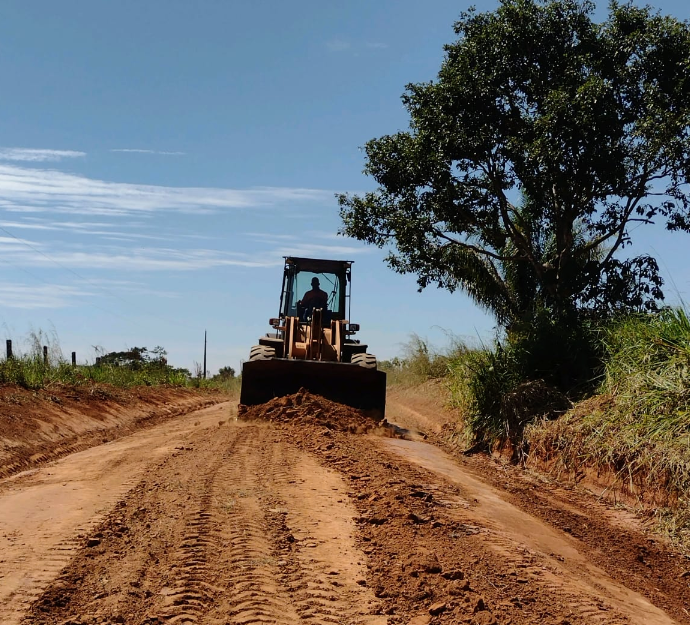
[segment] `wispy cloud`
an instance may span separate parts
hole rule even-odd
[[[77,158],[86,156],[86,152],[67,150],[37,149],[25,148],[20,148],[0,147],[0,160],[9,161],[41,162],[52,161],[59,161],[66,158]]]
[[[121,293],[125,295],[132,294],[160,297],[172,299],[180,297],[180,293],[156,289],[152,289],[151,285],[144,282],[128,280],[123,280],[98,278],[76,280],[74,284],[87,286],[111,293]]]
[[[144,215],[158,211],[169,210],[192,214],[207,214],[226,209],[275,206],[292,203],[333,202],[333,192],[324,190],[304,188],[274,187],[259,187],[244,189],[197,187],[177,187],[109,182],[53,170],[29,168],[0,164],[0,207],[10,212],[29,213],[48,213],[102,216],[123,216]]]
[[[100,222],[73,222],[67,221],[61,222],[27,217],[25,221],[10,221],[0,220],[0,227],[4,228],[49,231],[83,232],[85,234],[101,233],[99,229],[106,228],[113,228],[115,224]]]
[[[164,271],[183,271],[206,270],[221,267],[243,267],[250,268],[271,267],[280,265],[284,256],[338,256],[347,257],[368,252],[367,248],[351,245],[287,244],[283,241],[279,246],[261,250],[256,253],[228,252],[211,249],[182,249],[159,247],[102,246],[77,249],[73,245],[68,249],[51,249],[48,255],[21,245],[17,240],[0,238],[0,259],[25,267],[49,267],[57,265],[74,269],[105,270],[135,272]]]
[[[15,248],[20,249],[24,249],[25,246],[32,245],[36,246],[37,244],[33,242],[26,239],[1,236],[0,234],[0,252],[3,251],[11,250]]]
[[[90,295],[89,291],[73,286],[51,285],[30,285],[0,282],[0,299],[5,307],[23,309],[35,309],[46,308],[51,309],[68,307],[74,304],[73,297],[86,297]]]
[[[84,299],[90,299],[94,296],[110,295],[115,297],[133,295],[155,296],[157,298],[175,299],[180,297],[179,293],[164,290],[152,289],[150,285],[130,281],[104,280],[78,280],[73,284],[29,284],[6,282],[0,282],[0,300],[6,308],[27,309],[49,309],[64,308],[83,305]]]
[[[352,256],[372,253],[372,249],[361,246],[346,245],[298,244],[293,246],[287,246],[279,248],[272,252],[280,258],[287,256],[294,256],[320,258],[338,258],[347,259]]]
[[[144,240],[167,241],[174,240],[169,236],[154,235],[137,232],[123,232],[111,229],[117,224],[78,222],[63,222],[34,220],[30,221],[0,221],[0,229],[46,231],[61,232],[85,236],[100,236],[107,240],[125,240],[129,241]],[[136,224],[128,224],[132,227]]]
[[[296,235],[286,234],[279,234],[259,232],[247,232],[243,235],[253,239],[265,242],[288,241],[298,240],[298,237]]]
[[[184,155],[187,153],[180,151],[164,151],[147,149],[131,148],[121,148],[119,149],[111,149],[110,152],[121,153],[137,153],[144,154],[167,155]]]
[[[286,243],[292,241],[300,242],[304,240],[315,240],[319,239],[328,241],[337,240],[344,243],[354,240],[338,234],[334,232],[321,231],[317,230],[308,230],[299,235],[285,234],[281,233],[259,232],[247,232],[243,235],[263,242],[267,242],[271,243],[278,242]]]
[[[52,250],[48,258],[30,249],[17,246],[5,249],[0,238],[0,259],[4,259],[16,264],[37,267],[59,265],[76,269],[101,269],[117,271],[157,271],[168,270],[177,271],[200,270],[226,266],[255,267],[265,267],[280,264],[282,256],[278,254],[252,256],[239,253],[223,252],[217,250],[199,249],[146,248],[134,249],[127,247],[101,247],[97,249],[73,250]]]
[[[44,275],[39,269],[59,267],[73,272],[102,272],[111,277],[117,277],[117,272],[137,273],[190,271],[229,267],[254,268],[279,266],[286,255],[348,258],[366,251],[364,247],[347,239],[336,241],[323,232],[312,232],[306,237],[282,231],[273,233],[257,230],[233,232],[216,243],[200,242],[214,239],[203,232],[190,232],[185,219],[176,224],[170,220],[170,211],[191,214],[213,214],[224,210],[277,206],[283,219],[292,215],[296,206],[309,206],[314,211],[334,202],[332,191],[305,188],[263,187],[247,189],[185,188],[108,182],[53,170],[0,164],[0,261]],[[250,223],[262,224],[262,220],[252,214]],[[33,300],[26,305],[40,306]],[[35,235],[39,240],[28,240]]]

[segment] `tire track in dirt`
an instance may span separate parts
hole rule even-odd
[[[532,591],[544,597],[550,597],[556,604],[568,607],[571,612],[570,617],[574,623],[603,623],[624,625],[632,622],[624,614],[619,612],[612,603],[604,598],[607,593],[602,585],[595,589],[565,571],[554,566],[550,559],[512,540],[506,539],[496,532],[482,528],[476,535],[477,544],[472,548],[475,553],[490,550],[500,557],[503,567],[508,573],[503,575],[506,581],[505,587],[511,587],[510,580],[519,584],[530,585]],[[510,602],[516,607],[523,607],[527,604],[522,601],[519,593],[510,597]],[[596,589],[601,593],[602,598],[596,598]],[[499,589],[503,587],[492,581]],[[471,521],[477,523],[476,518]]]
[[[307,526],[308,510],[322,505],[309,488],[301,489],[297,482],[303,479],[304,461],[313,482],[324,469],[277,437],[269,425],[226,425],[197,436],[189,445],[154,467],[97,530],[104,540],[95,550],[83,549],[33,606],[26,623],[54,625],[78,614],[85,623],[122,622],[140,625],[192,623],[202,625],[269,623],[292,625],[303,622],[318,625],[341,623],[379,623],[371,590],[359,586],[349,571],[353,565],[337,560],[342,551],[354,561],[364,556],[339,536],[329,536],[335,548],[331,553],[319,532]],[[338,511],[335,516],[352,519],[352,512],[330,492],[329,507],[317,519]]]
[[[245,428],[241,432],[231,449],[224,453],[219,471],[211,493],[219,523],[218,541],[223,549],[222,566],[227,575],[223,585],[228,591],[201,622],[212,623],[229,615],[231,623],[275,623],[279,625],[293,625],[299,620],[290,606],[291,600],[287,590],[280,582],[280,566],[286,564],[277,558],[274,532],[267,521],[262,501],[267,496],[257,482],[257,477],[266,467],[265,458],[256,451],[256,428]]]
[[[118,505],[96,532],[104,540],[93,550],[83,549],[32,607],[26,623],[56,623],[79,614],[82,622],[173,624],[198,623],[226,590],[225,569],[220,565],[221,518],[216,514],[213,488],[226,457],[223,452],[237,444],[235,430],[221,442],[215,435],[220,430],[207,429],[149,470],[147,475]]]
[[[227,413],[229,406],[199,410],[189,420],[181,419],[142,431],[108,444],[88,449],[45,467],[25,472],[0,481],[0,623],[7,625],[18,623],[24,613],[74,557],[95,537],[98,543],[97,529],[117,503],[140,481],[142,473],[158,459],[179,453],[173,449],[178,442],[198,429],[197,424],[217,423],[219,415]]]
[[[461,470],[446,454],[424,443],[400,441],[386,441],[384,446],[425,470],[430,470],[434,480],[448,479],[460,489],[464,503],[450,511],[452,516],[461,522],[479,525],[483,529],[475,539],[475,551],[490,549],[501,557],[505,568],[513,569],[522,583],[532,585],[541,595],[552,597],[572,610],[573,618],[588,623],[629,623],[641,618],[647,623],[672,623],[671,619],[642,596],[628,589],[591,562],[582,550],[582,546],[569,536],[561,534],[503,499],[500,493],[487,484],[476,480]]]
[[[176,570],[177,584],[174,588],[164,590],[160,593],[164,596],[164,607],[150,616],[149,620],[154,623],[166,622],[195,623],[208,608],[217,589],[207,583],[208,571],[208,556],[215,543],[214,538],[213,516],[210,510],[211,498],[209,488],[219,468],[217,463],[210,468],[201,485],[201,493],[195,501],[189,503],[190,511],[181,543],[178,548],[173,566]]]
[[[3,547],[1,561],[10,561],[14,564],[12,573],[4,577],[2,581],[5,587],[14,587],[8,594],[3,597],[0,606],[0,624],[5,625],[13,625],[21,620],[22,616],[45,589],[59,574],[78,552],[83,549],[93,535],[95,530],[104,520],[107,512],[136,484],[137,480],[133,479],[124,482],[108,492],[100,502],[101,512],[97,513],[72,530],[73,534],[68,538],[57,540],[53,531],[48,530],[30,539],[40,545],[51,545],[40,550],[41,556],[38,560],[32,553],[21,555],[13,560],[15,549],[13,545]],[[51,515],[46,515],[45,523],[50,523]]]
[[[263,474],[272,492],[280,494],[280,499],[274,498],[270,509],[282,549],[282,557],[285,561],[283,582],[291,591],[296,612],[302,621],[315,624],[352,623],[386,623],[385,617],[377,616],[381,607],[370,589],[364,588],[366,569],[363,554],[356,548],[354,536],[356,511],[347,500],[347,486],[338,475],[297,451],[295,447],[285,444],[273,433],[272,440],[264,441],[260,455],[272,457],[266,466],[271,468]],[[310,497],[304,497],[304,489],[309,489]],[[334,497],[333,490],[342,494]],[[340,556],[336,560],[333,556],[334,552]]]

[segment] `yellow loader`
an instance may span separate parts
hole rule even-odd
[[[302,388],[342,404],[370,411],[372,415],[382,419],[385,413],[386,387],[386,373],[378,370],[376,357],[367,352],[367,345],[351,337],[360,330],[358,324],[350,323],[351,279],[352,261],[327,260],[291,257],[285,258],[279,313],[278,317],[270,319],[269,324],[274,330],[259,339],[258,344],[251,348],[249,361],[243,363],[240,403],[246,405],[262,404],[273,398],[292,394]]]

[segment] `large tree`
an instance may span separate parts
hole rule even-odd
[[[687,23],[633,5],[611,2],[607,20],[600,24],[592,21],[593,3],[574,0],[503,0],[496,11],[463,13],[454,28],[459,39],[445,48],[446,55],[436,81],[409,85],[402,99],[410,115],[410,130],[372,140],[366,144],[366,173],[376,180],[379,189],[361,196],[339,195],[344,234],[390,250],[387,263],[398,272],[417,274],[420,289],[434,283],[449,290],[463,289],[494,313],[505,327],[531,316],[536,305],[558,315],[652,307],[662,295],[656,261],[648,256],[629,258],[624,251],[634,227],[662,220],[669,229],[690,230],[687,176],[690,168],[690,29]]]

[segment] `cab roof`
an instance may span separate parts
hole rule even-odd
[[[354,261],[344,260],[335,260],[317,259],[297,257],[288,257],[284,257],[286,266],[290,265],[296,267],[297,271],[306,271],[316,273],[339,273],[350,268]]]

